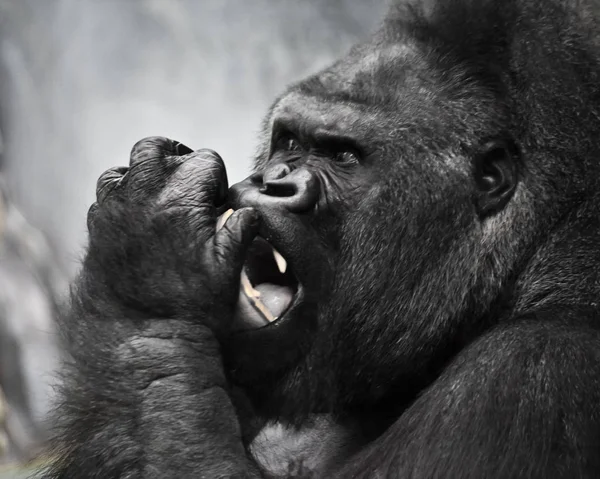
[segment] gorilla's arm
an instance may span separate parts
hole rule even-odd
[[[219,158],[209,152],[180,151],[182,146],[164,139],[148,139],[135,146],[130,167],[108,171],[98,182],[98,200],[89,214],[90,243],[81,274],[73,287],[70,311],[61,319],[61,330],[71,359],[65,370],[59,411],[61,428],[54,443],[55,462],[45,474],[50,478],[120,478],[251,477],[255,468],[245,452],[223,368],[217,335],[226,322],[237,295],[239,272],[234,262],[243,256],[243,248],[255,233],[250,210],[238,212],[218,234],[214,234],[214,188],[224,171]]]
[[[229,477],[248,469],[250,465],[246,458],[234,409],[229,398],[218,345],[211,331],[196,322],[180,320],[146,319],[143,327],[123,311],[107,303],[90,305],[88,300],[95,292],[76,292],[73,310],[65,321],[65,327],[75,339],[69,348],[74,361],[69,373],[62,413],[65,420],[65,432],[59,453],[63,460],[55,466],[60,473],[50,477],[74,478],[91,477],[115,478],[126,477],[192,477],[200,471],[210,477]],[[107,312],[100,314],[94,310],[99,307]]]
[[[600,411],[600,331],[582,326],[573,326],[569,320],[556,320],[557,314],[546,312],[497,328],[479,339],[461,353],[443,374],[397,421],[384,435],[350,462],[336,478],[394,477],[486,478],[592,478],[600,467],[600,457],[597,453],[600,443]],[[585,312],[572,311],[564,316],[576,316]]]

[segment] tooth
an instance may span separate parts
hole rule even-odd
[[[284,258],[277,250],[273,249],[273,255],[276,262],[279,270],[281,274],[285,273],[287,269],[287,262]]]
[[[242,271],[241,276],[241,281],[244,291],[245,292],[247,297],[252,298],[259,298],[260,296],[260,292],[255,289],[254,289],[245,272],[246,271]]]
[[[255,308],[259,310],[262,314],[269,322],[273,322],[276,319],[273,315],[263,303],[260,299],[260,292],[254,289],[252,285],[245,272],[246,271],[242,271],[241,276],[241,284],[245,294],[251,302]]]
[[[222,215],[218,218],[216,226],[216,231],[219,231],[224,225],[228,219],[233,213],[234,211],[233,209],[229,209]]]
[[[240,278],[240,282],[244,293],[251,303],[253,307],[257,309],[270,323],[277,319],[273,315],[263,303],[260,299],[260,292],[253,287],[245,271],[243,269]],[[233,209],[229,209],[222,215],[218,218],[216,226],[216,231],[219,231],[224,225],[234,211]],[[286,261],[280,254],[275,251],[275,258],[281,272],[284,273],[287,267]]]

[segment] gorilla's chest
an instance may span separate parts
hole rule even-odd
[[[250,450],[254,458],[264,472],[267,478],[308,478],[325,477],[349,456],[357,444],[359,438],[352,431],[336,424],[326,416],[318,416],[307,426],[300,429],[292,428],[279,423],[267,425],[252,442]]]

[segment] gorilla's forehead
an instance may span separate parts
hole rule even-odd
[[[410,42],[385,44],[374,42],[357,46],[347,56],[320,73],[303,81],[292,88],[276,102],[271,111],[267,123],[268,128],[272,128],[276,122],[283,121],[297,129],[317,130],[321,129],[331,133],[352,134],[359,140],[361,136],[374,140],[384,132],[388,134],[411,128],[434,127],[451,122],[453,117],[469,110],[461,99],[470,97],[462,92],[460,103],[453,100],[452,86],[448,79],[452,77],[445,72],[445,79],[441,81],[439,71],[431,64],[433,60]]]
[[[385,45],[360,45],[346,57],[317,76],[324,88],[330,91],[336,91],[350,95],[348,96],[372,93],[376,93],[375,88],[384,86],[388,91],[391,85],[401,86],[412,79],[412,75],[419,67],[419,54],[415,47],[407,43],[398,43]]]
[[[336,101],[331,99],[325,100],[317,96],[307,95],[300,91],[291,91],[280,100],[273,109],[270,118],[269,125],[272,129],[274,122],[284,122],[290,125],[294,125],[297,130],[310,130],[311,134],[320,131],[332,133],[355,132],[372,133],[371,126],[377,125],[377,129],[381,128],[381,115],[358,104]],[[299,132],[308,133],[303,131]]]
[[[298,89],[307,94],[318,96],[324,95],[355,103],[372,105],[377,107],[398,106],[410,99],[420,96],[430,97],[440,87],[435,87],[435,78],[431,67],[424,56],[414,44],[408,41],[388,44],[384,44],[375,41],[356,47],[345,57],[324,71],[299,85]]]

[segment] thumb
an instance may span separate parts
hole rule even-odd
[[[214,237],[214,253],[220,266],[229,269],[233,267],[232,273],[238,277],[241,272],[246,256],[248,249],[252,243],[258,232],[260,221],[258,213],[252,208],[243,208],[236,211],[227,219],[222,227],[216,233]]]

